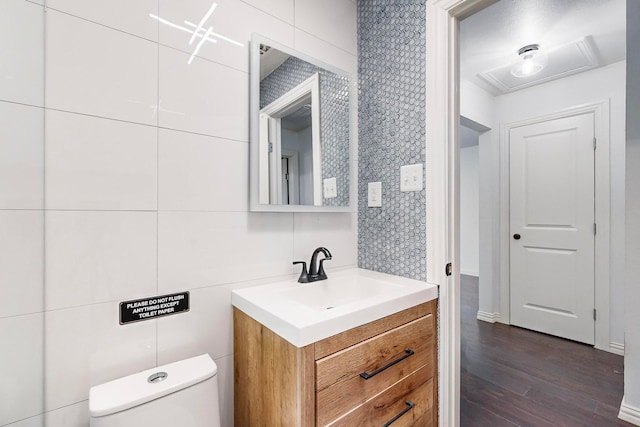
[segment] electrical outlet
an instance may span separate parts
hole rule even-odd
[[[324,194],[324,198],[336,198],[337,196],[337,181],[336,177],[331,177],[333,178],[328,178],[323,180]]]
[[[382,191],[381,182],[373,182],[368,184],[368,207],[382,207]]]
[[[401,183],[400,187],[401,191],[405,192],[412,191],[421,191],[423,188],[423,164],[415,164],[413,165],[406,165],[401,167],[400,175]]]

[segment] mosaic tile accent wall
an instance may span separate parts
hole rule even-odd
[[[425,12],[425,0],[358,0],[358,52],[359,112],[358,247],[358,264],[363,268],[426,281],[426,217],[425,190],[418,192],[400,192],[400,166],[425,162]],[[382,208],[367,208],[368,183],[382,181]]]
[[[261,82],[260,95],[260,108],[268,105],[315,73],[319,73],[320,87],[320,105],[322,169],[322,179],[337,177],[337,198],[323,198],[323,206],[347,206],[349,202],[349,98],[349,84],[346,78],[309,63],[298,58],[291,57],[265,78]]]

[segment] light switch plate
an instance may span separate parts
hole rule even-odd
[[[333,178],[328,178],[323,180],[323,186],[324,198],[336,198],[337,196],[337,181],[336,177],[331,177]]]
[[[423,164],[415,164],[413,165],[406,165],[401,167],[400,175],[401,181],[400,187],[401,191],[405,192],[412,191],[421,191],[423,188]]]
[[[382,191],[381,182],[373,182],[368,184],[368,207],[382,207]]]

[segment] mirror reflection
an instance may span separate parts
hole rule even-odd
[[[258,171],[251,171],[258,176],[258,201],[260,205],[326,206],[349,207],[350,169],[349,92],[349,79],[346,74],[340,74],[301,58],[305,56],[267,43],[259,43],[259,94],[257,118],[257,134],[252,137],[252,144],[257,144]]]

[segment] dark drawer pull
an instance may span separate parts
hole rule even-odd
[[[406,408],[386,423],[381,427],[387,427],[389,426],[396,421],[406,413],[412,409],[415,405],[414,403],[410,401],[406,401],[407,408]]]
[[[399,358],[380,368],[371,373],[362,372],[360,375],[363,379],[367,380],[398,363],[405,359],[414,354],[414,351],[410,349],[406,349],[404,355]]]

